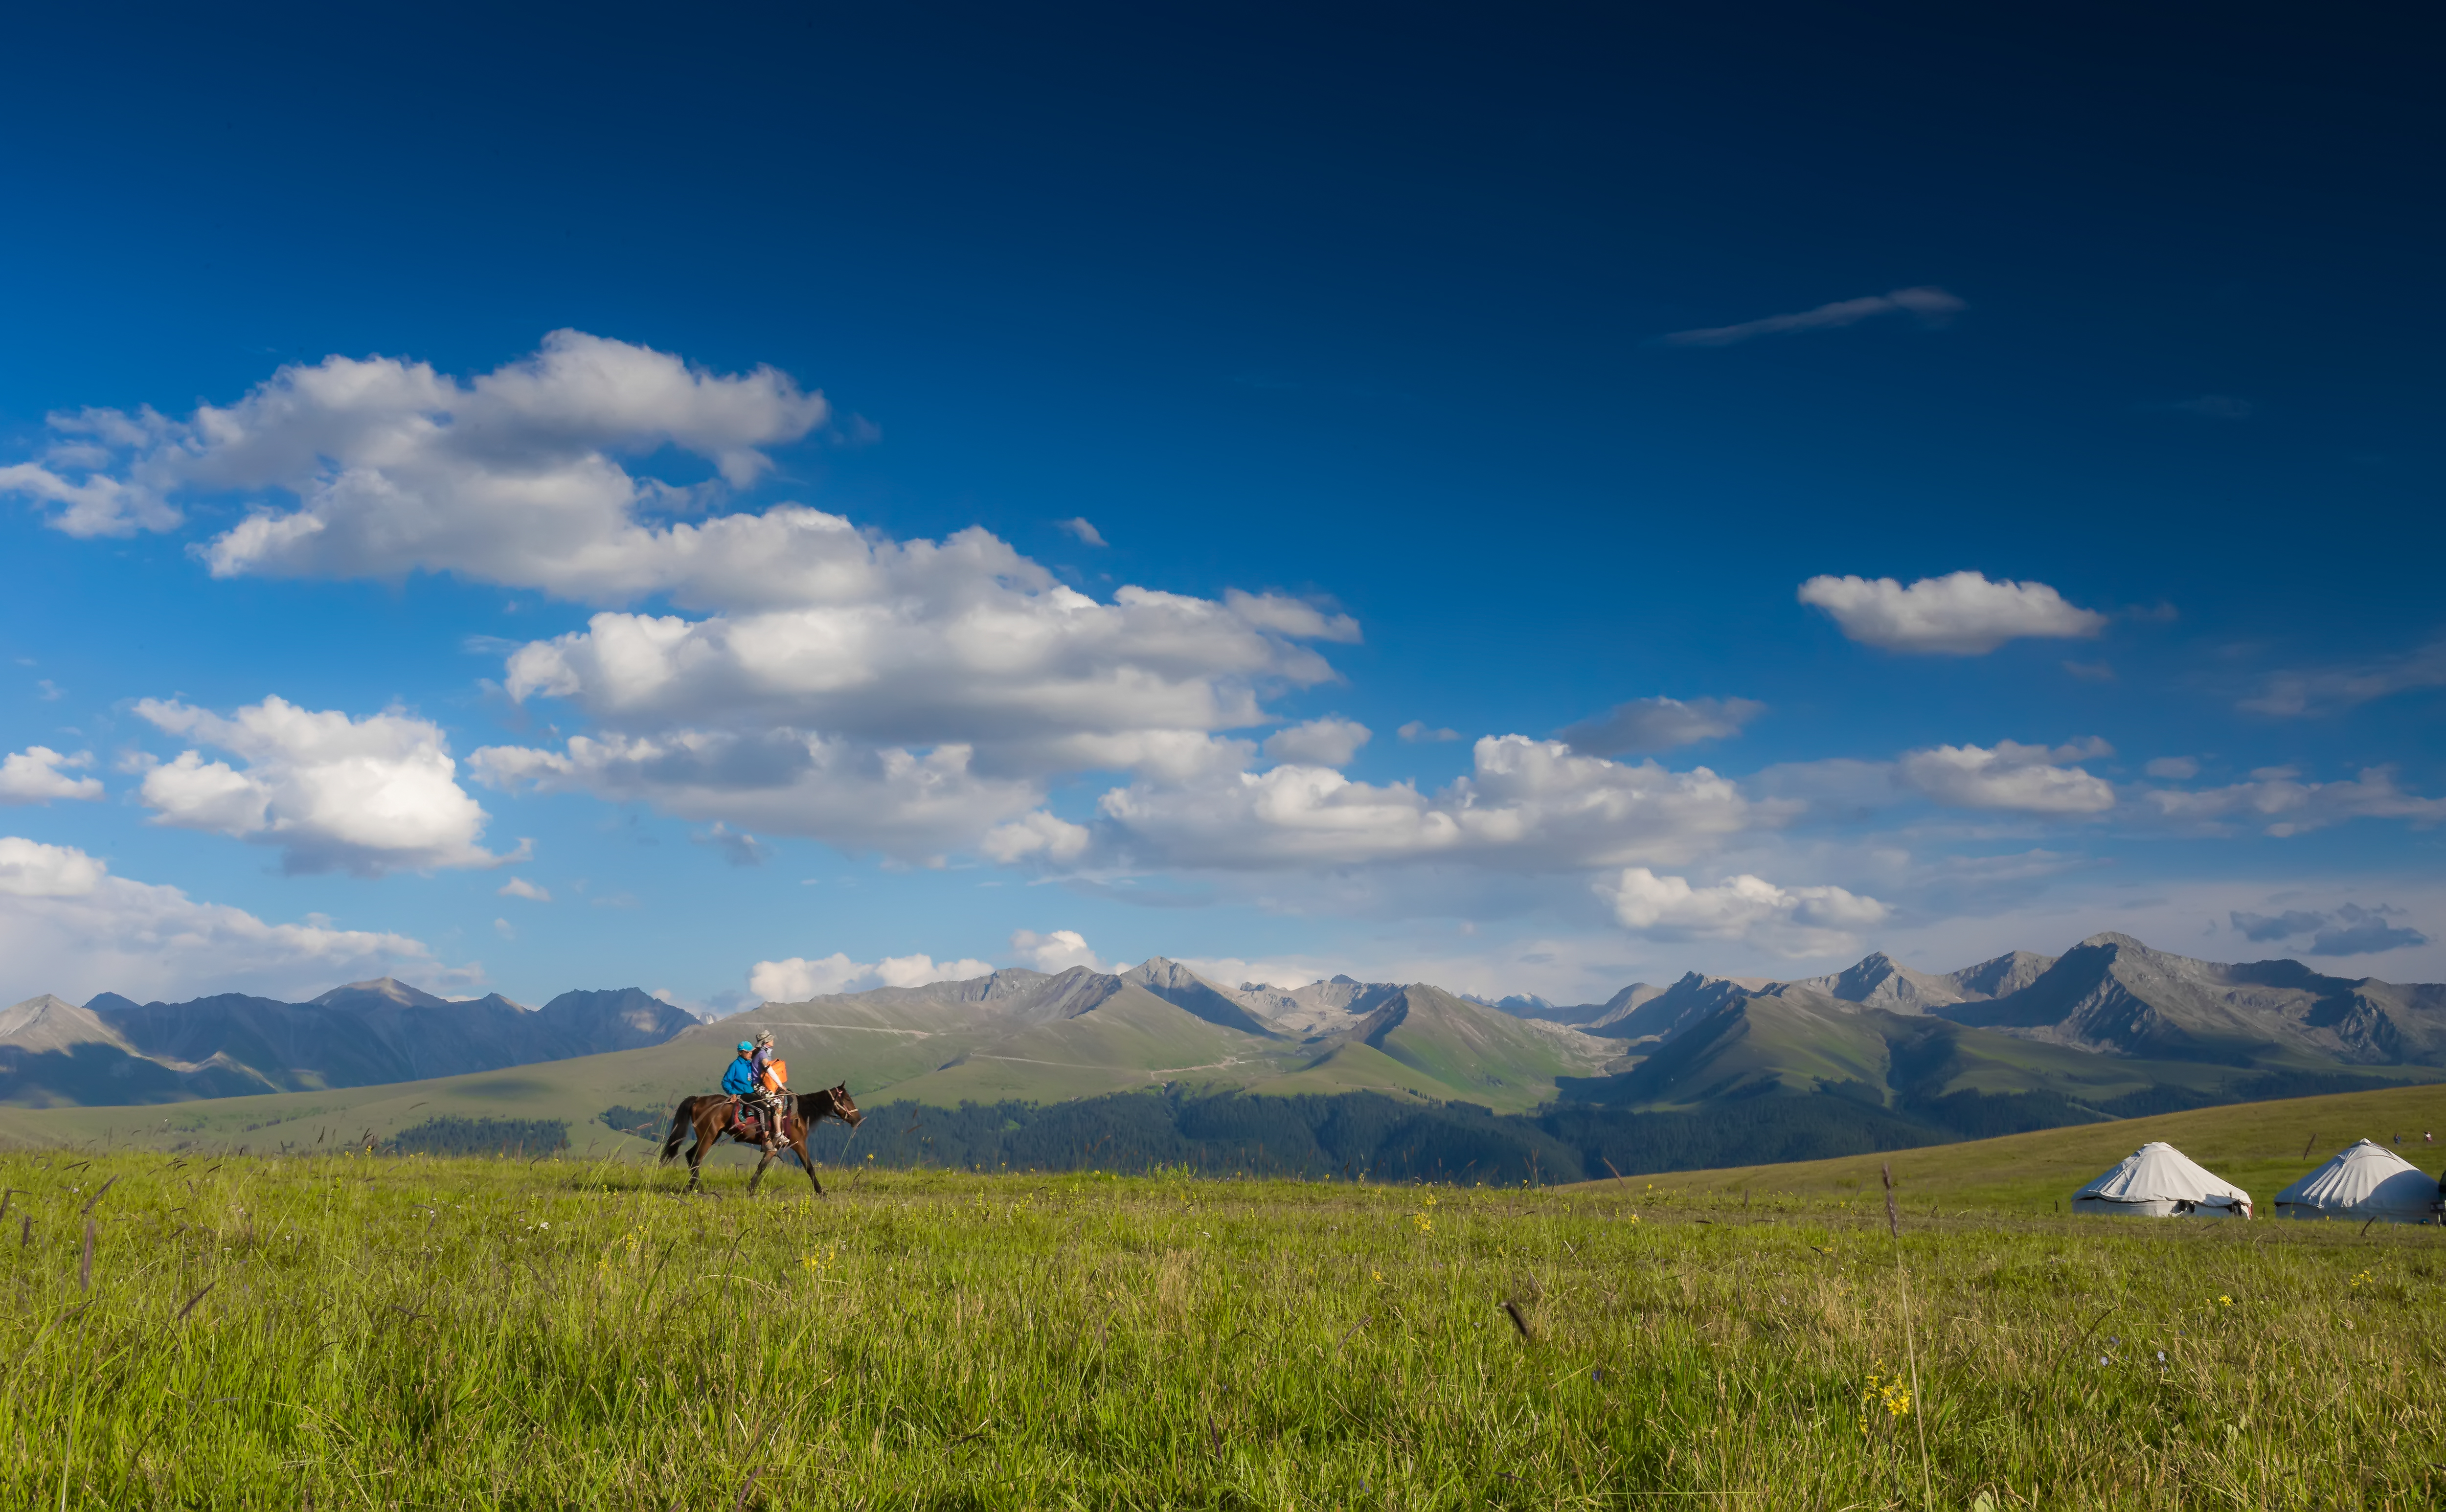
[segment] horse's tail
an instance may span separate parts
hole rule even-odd
[[[689,1115],[692,1110],[693,1099],[686,1099],[678,1106],[660,1154],[660,1163],[668,1163],[674,1158],[690,1126]]]

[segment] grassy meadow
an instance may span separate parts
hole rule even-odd
[[[736,1168],[713,1174],[714,1198],[682,1198],[680,1174],[627,1162],[93,1153],[60,1149],[0,1153],[6,1338],[0,1340],[0,1504],[18,1507],[2437,1507],[2446,1490],[2446,1230],[2068,1219],[2032,1213],[1926,1218],[1905,1173],[1903,1238],[1855,1192],[1671,1191],[1641,1181],[1547,1191],[1193,1181],[1184,1177],[833,1171],[820,1200],[790,1170],[751,1200]]]

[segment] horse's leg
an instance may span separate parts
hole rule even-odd
[[[765,1171],[777,1158],[768,1144],[764,1149],[759,1163],[751,1178],[747,1195],[753,1197]]]
[[[694,1128],[695,1138],[687,1153],[687,1161],[690,1176],[687,1191],[691,1193],[703,1190],[701,1163],[709,1147],[719,1135],[709,1134],[705,1123],[701,1120]]]
[[[792,1146],[808,1174],[816,1194],[820,1197],[824,1195],[816,1168],[816,1164],[808,1148],[806,1141],[807,1130],[803,1125],[793,1134]]]

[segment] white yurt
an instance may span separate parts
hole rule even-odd
[[[2437,1217],[2440,1183],[2386,1147],[2362,1139],[2280,1193],[2275,1201],[2278,1216],[2303,1219],[2382,1219],[2400,1223],[2423,1223]]]
[[[2114,1216],[2251,1218],[2252,1208],[2248,1193],[2206,1170],[2167,1143],[2149,1143],[2073,1195],[2073,1213]]]

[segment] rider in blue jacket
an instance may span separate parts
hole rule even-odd
[[[752,1042],[743,1040],[738,1044],[736,1058],[727,1067],[721,1082],[721,1089],[724,1094],[744,1098],[753,1097],[757,1091],[756,1073],[751,1059],[755,1047]]]
[[[779,1121],[769,1119],[765,1110],[770,1099],[762,1084],[759,1047],[756,1042],[743,1040],[738,1043],[736,1058],[727,1066],[720,1087],[724,1093],[741,1099],[743,1106],[761,1127],[777,1126]]]

